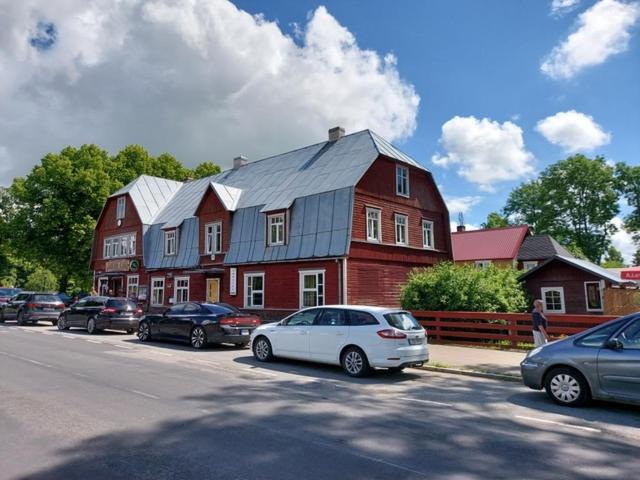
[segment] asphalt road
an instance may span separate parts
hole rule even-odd
[[[336,368],[286,360],[266,365],[255,362],[247,349],[224,347],[192,352],[188,347],[161,343],[141,344],[131,335],[108,333],[92,336],[80,331],[59,332],[49,326],[21,327],[8,323],[0,326],[0,479],[154,479],[386,479],[613,478],[636,479],[640,468],[640,408],[600,403],[579,410],[554,406],[545,396],[514,383],[412,370],[396,376],[381,370],[369,379],[349,379]]]

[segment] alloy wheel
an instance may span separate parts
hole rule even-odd
[[[256,344],[255,349],[255,353],[257,357],[260,361],[265,361],[269,357],[270,351],[270,347],[268,343],[265,339],[260,339]]]
[[[150,328],[147,322],[141,322],[139,326],[138,333],[138,337],[140,341],[147,341],[150,337]]]
[[[344,360],[344,364],[345,368],[349,374],[354,375],[358,375],[362,371],[364,364],[364,360],[362,356],[359,352],[355,350],[350,350],[345,356]]]
[[[206,335],[204,331],[201,327],[196,327],[192,330],[191,337],[191,344],[193,348],[199,349],[203,347],[206,341]]]
[[[65,330],[66,328],[66,317],[65,315],[61,315],[59,319],[57,325],[58,329],[61,330]]]
[[[550,385],[551,393],[560,401],[564,403],[570,403],[577,400],[581,393],[581,388],[579,383],[573,376],[563,373],[555,376],[551,379]]]
[[[87,323],[87,329],[88,333],[92,334],[96,332],[95,318],[90,318]]]

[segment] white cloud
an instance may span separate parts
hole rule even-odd
[[[481,201],[482,197],[478,196],[451,196],[445,195],[444,197],[447,207],[451,216],[456,215],[459,213],[467,213],[472,207],[476,205]]]
[[[580,4],[580,0],[552,0],[551,5],[551,15],[555,17],[559,17],[568,13],[574,9]]]
[[[445,123],[442,127],[441,144],[447,152],[444,156],[437,153],[432,156],[433,163],[439,166],[459,165],[457,173],[470,182],[478,184],[481,190],[492,191],[494,183],[515,180],[533,173],[533,164],[534,157],[525,147],[521,128],[514,123],[507,121],[501,124],[486,118],[479,120],[472,116],[468,117],[460,117],[456,116]]]
[[[596,148],[609,143],[611,139],[611,135],[603,130],[601,126],[594,121],[593,117],[571,110],[564,112],[559,112],[538,122],[535,128],[541,134],[551,143],[560,146],[567,152],[574,152],[580,150],[592,150]]]
[[[543,61],[540,68],[548,76],[555,79],[569,79],[585,68],[603,63],[608,57],[625,51],[628,47],[631,29],[640,16],[640,2],[628,3],[615,0],[602,0],[579,15],[577,27],[564,41],[552,49]]]
[[[404,140],[415,131],[419,97],[412,86],[400,77],[396,57],[361,48],[353,35],[323,7],[318,7],[298,29],[299,36],[295,40],[281,31],[277,23],[246,13],[225,0],[67,0],[63,2],[43,2],[39,0],[0,1],[0,144],[6,149],[5,158],[9,158],[8,173],[0,178],[0,184],[8,184],[14,175],[23,174],[47,152],[56,151],[69,144],[96,143],[113,152],[130,143],[139,143],[156,153],[170,151],[189,166],[208,159],[228,167],[233,157],[244,152],[251,160],[325,139],[329,128],[341,124],[349,132],[369,127],[390,140]]]
[[[626,265],[632,265],[633,257],[637,248],[633,241],[632,235],[624,229],[623,220],[616,216],[611,222],[619,229],[611,238],[613,246],[621,252]]]

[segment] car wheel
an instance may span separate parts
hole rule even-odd
[[[4,323],[5,322],[4,313],[4,312],[1,308],[0,311],[0,323]]]
[[[92,317],[88,319],[87,324],[87,332],[90,334],[94,334],[98,332],[98,330],[96,326],[96,322],[95,318]]]
[[[262,362],[267,362],[272,361],[274,357],[273,354],[271,345],[268,339],[265,336],[261,336],[254,340],[253,345],[253,353],[256,359]]]
[[[199,326],[195,326],[191,331],[190,340],[191,346],[195,349],[201,349],[206,346],[207,340],[206,333],[203,328]]]
[[[23,313],[21,310],[20,312],[18,312],[16,320],[17,324],[17,325],[21,325],[21,326],[25,324]]]
[[[582,375],[578,371],[571,368],[562,367],[554,369],[548,373],[545,379],[545,389],[550,398],[556,403],[560,405],[574,407],[582,405],[589,399],[590,393],[588,384]]]
[[[346,374],[353,377],[363,377],[369,374],[371,369],[365,354],[359,347],[348,347],[343,353],[341,360],[342,367]]]
[[[394,374],[398,374],[404,371],[405,367],[399,366],[401,367],[392,367],[388,369],[389,372]]]
[[[236,343],[235,346],[239,348],[243,348],[247,347],[248,343],[246,342],[242,342],[240,343]]]
[[[148,323],[149,322],[144,321],[139,323],[139,325],[137,335],[139,340],[143,342],[149,341],[151,338],[150,327]]]
[[[58,320],[57,325],[58,330],[68,330],[69,328],[66,314],[61,316]]]

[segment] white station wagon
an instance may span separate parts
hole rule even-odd
[[[254,355],[259,361],[266,362],[278,357],[306,360],[342,366],[343,370],[350,376],[359,377],[367,375],[373,367],[385,368],[400,372],[407,366],[420,366],[429,359],[426,333],[424,329],[410,313],[402,310],[368,306],[331,305],[303,309],[276,323],[265,324],[255,329],[251,336],[251,347]]]

